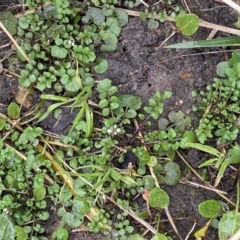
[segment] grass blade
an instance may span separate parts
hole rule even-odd
[[[216,47],[235,46],[239,46],[240,44],[240,36],[232,36],[234,37],[230,37],[220,38],[208,40],[192,41],[175,44],[170,45],[168,46],[163,47],[165,48],[191,48],[210,47]]]
[[[188,143],[187,142],[186,147],[195,148],[199,150],[213,155],[217,157],[219,157],[221,154],[221,152],[220,152],[216,149],[210,146],[197,143]]]

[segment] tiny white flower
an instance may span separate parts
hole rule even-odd
[[[111,134],[112,133],[112,129],[107,129],[107,133]]]
[[[117,125],[114,125],[115,130],[117,127]]]
[[[117,128],[116,131],[118,133],[120,133],[121,129],[119,128]]]
[[[5,214],[9,214],[9,210],[6,208],[4,208],[3,211]]]

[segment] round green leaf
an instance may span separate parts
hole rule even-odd
[[[101,13],[101,9],[93,7],[89,7],[87,12],[86,15],[88,19],[92,19],[93,23],[97,25],[99,25],[104,22],[105,18],[105,16]]]
[[[130,235],[129,238],[129,240],[144,240],[146,239],[139,234],[133,234],[135,235]]]
[[[59,58],[61,59],[66,58],[68,52],[65,48],[57,46],[58,45],[55,45],[51,47],[51,56],[54,57]]]
[[[232,211],[228,211],[230,212],[225,213],[220,220],[218,227],[218,232],[219,238],[220,240],[224,240],[229,239],[230,235],[231,236],[235,233],[240,229],[240,212]]]
[[[192,131],[186,131],[187,132],[184,132],[182,140],[181,138],[180,147],[184,149],[185,149],[189,148],[185,146],[187,145],[185,144],[190,143],[194,143],[196,138],[195,135],[196,134]]]
[[[113,45],[117,44],[118,41],[116,36],[114,36],[116,35],[110,32],[105,32],[102,36],[102,40],[108,45]]]
[[[219,201],[214,200],[210,199],[212,200],[208,200],[203,202],[198,205],[198,210],[201,215],[206,218],[214,218],[218,216],[219,216],[220,210],[221,210],[221,206]]]
[[[227,71],[225,70],[231,67],[231,64],[227,61],[223,61],[225,62],[221,62],[217,64],[217,71],[216,69],[217,74],[221,77],[226,77],[225,71]]]
[[[99,106],[101,108],[107,107],[109,103],[107,99],[102,99],[101,101],[100,99]]]
[[[176,25],[180,30],[183,35],[188,36],[193,35],[197,30],[199,26],[199,18],[194,14],[186,14],[178,16],[175,19]]]
[[[17,30],[17,18],[13,15],[11,11],[7,10],[8,11],[1,12],[0,17],[0,21],[5,27],[9,32],[9,33],[13,35],[16,34]]]
[[[108,61],[106,59],[99,57],[101,58],[98,58],[96,62],[98,64],[94,66],[94,71],[97,73],[103,73],[107,70],[108,66]]]
[[[112,81],[106,78],[102,80],[97,84],[97,88],[99,92],[105,92],[111,87],[111,83]]]
[[[88,76],[88,77],[82,79],[83,88],[84,87],[88,87],[92,88],[95,84],[95,81],[92,77]]]
[[[147,190],[151,191],[155,186],[155,182],[154,178],[150,175],[147,175],[143,177],[144,187],[145,190]]]
[[[167,128],[165,127],[167,127],[169,123],[167,119],[165,118],[160,118],[158,121],[158,126],[160,130],[163,130]]]
[[[110,113],[110,109],[108,108],[104,108],[102,111],[102,115],[104,116],[108,116]]]
[[[157,235],[150,239],[153,240],[168,240],[168,239],[165,235],[157,233]]]
[[[166,184],[172,186],[177,184],[179,180],[181,173],[180,168],[178,164],[174,162],[169,162],[165,165],[164,169],[166,174],[164,180]]]
[[[24,16],[22,17],[20,17],[18,21],[18,25],[23,29],[27,29],[29,26],[29,25],[26,21],[26,17]]]
[[[167,193],[163,190],[158,188],[154,188],[150,193],[150,195],[148,201],[149,205],[152,207],[164,208],[168,206],[169,204],[169,197]]]
[[[62,190],[60,195],[59,196],[59,200],[62,202],[67,202],[72,196],[71,190],[66,186],[64,186]]]
[[[156,166],[158,162],[156,157],[155,156],[151,156],[149,160],[147,161],[147,165],[151,167],[155,167]]]
[[[141,108],[142,104],[142,101],[140,97],[129,94],[123,94],[118,97],[119,99],[119,103],[121,107],[127,107],[133,110],[137,110]]]
[[[56,232],[56,235],[58,239],[68,239],[68,231],[64,228],[58,228]]]
[[[27,240],[28,239],[28,235],[25,231],[24,228],[23,228],[19,226],[15,226],[15,228],[16,240]]]
[[[37,201],[40,201],[44,199],[46,195],[46,188],[42,185],[37,187],[36,187],[33,192],[34,195]]]
[[[11,102],[8,107],[7,109],[8,115],[11,119],[17,119],[19,117],[20,113],[20,107],[18,106],[19,105],[13,102]]]
[[[119,22],[119,26],[122,27],[128,23],[128,14],[124,11],[117,11],[117,17]]]
[[[125,115],[126,118],[133,118],[137,116],[137,112],[135,110],[129,109]]]
[[[11,222],[9,218],[6,214],[2,213],[0,216],[0,239],[5,240],[13,240],[15,239],[15,235],[13,223]]]
[[[147,22],[148,24],[148,28],[152,30],[157,29],[159,26],[159,21],[156,20],[151,18],[151,20],[150,18]]]
[[[117,44],[109,45],[111,44],[102,44],[100,48],[101,51],[104,52],[112,52],[116,50],[117,46]]]

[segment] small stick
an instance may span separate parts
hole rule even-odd
[[[149,7],[149,5],[142,0],[139,1],[147,7]]]
[[[228,239],[230,240],[239,240],[240,238],[240,229],[230,238]]]
[[[234,2],[230,0],[223,0],[221,1],[231,7],[239,13],[240,11],[240,6]]]
[[[194,223],[192,228],[187,235],[185,239],[185,240],[189,240],[187,239],[191,236],[190,235],[193,231],[196,225],[196,220],[194,218]]]
[[[0,26],[7,35],[11,40],[17,48],[28,62],[30,62],[29,58],[28,57],[18,44],[14,39],[12,36],[5,27],[2,23],[3,22],[0,22]]]
[[[217,189],[216,189],[206,186],[201,185],[197,183],[188,181],[189,180],[180,180],[179,182],[183,184],[185,184],[193,186],[198,188],[201,187],[199,188],[204,188],[204,189],[212,191],[218,193],[227,195],[226,194],[228,193]]]
[[[240,30],[235,29],[227,27],[226,27],[219,25],[207,22],[200,19],[199,26],[207,28],[213,29],[235,35],[240,36]],[[114,9],[117,11],[123,11],[127,12],[130,16],[140,16],[140,13],[136,11],[123,9],[119,8]],[[172,22],[174,22],[174,18],[170,17],[166,17],[166,20]],[[160,18],[156,15],[152,15],[154,16],[152,18],[156,19]]]
[[[165,207],[164,210],[171,225],[173,229],[179,238],[181,240],[183,240],[178,231],[174,222],[172,218],[169,210],[168,207]],[[139,130],[137,133],[140,138],[141,138],[141,142],[143,143],[144,142],[143,137],[143,135],[141,131],[141,128],[140,128],[138,123],[136,119],[134,117],[133,121],[134,121],[135,128]],[[155,174],[153,170],[153,167],[149,166],[150,172],[151,172],[151,176],[152,176],[155,182],[156,188],[157,186],[160,190],[160,186],[157,179]],[[145,146],[144,148],[147,150],[147,149]]]

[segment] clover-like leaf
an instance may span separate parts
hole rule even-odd
[[[105,18],[106,17],[102,14],[101,9],[93,7],[90,7],[87,12],[86,15],[88,19],[92,19],[93,23],[97,25],[99,25],[104,22]]]
[[[97,73],[103,73],[107,70],[108,66],[108,61],[105,59],[101,57],[99,57],[96,62],[96,65],[94,67],[94,71]]]
[[[65,48],[57,46],[58,45],[55,45],[51,47],[51,56],[54,57],[62,59],[67,57],[68,52]]]
[[[99,92],[106,92],[111,86],[112,81],[106,78],[104,79],[97,84],[97,88]]]
[[[118,11],[117,13],[117,17],[119,22],[119,26],[122,27],[128,23],[128,14],[124,11]]]
[[[142,101],[140,97],[134,95],[128,94],[123,94],[118,97],[119,99],[119,103],[121,107],[127,107],[133,110],[137,110],[141,108],[142,104]]]
[[[159,26],[159,21],[156,20],[151,18],[151,20],[150,18],[147,22],[148,24],[148,28],[152,30],[157,29]]]

